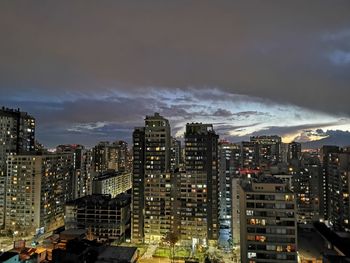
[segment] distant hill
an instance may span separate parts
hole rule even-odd
[[[350,133],[349,131],[335,130],[329,130],[325,132],[328,136],[329,137],[325,138],[315,141],[311,141],[302,143],[302,148],[305,149],[316,149],[320,148],[324,145],[330,145],[345,146],[349,146],[350,144]]]

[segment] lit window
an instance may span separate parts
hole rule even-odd
[[[248,257],[249,259],[254,258],[256,258],[256,253],[254,252],[248,252]]]
[[[266,237],[264,236],[256,236],[255,239],[256,241],[265,242],[266,241]]]
[[[248,216],[252,216],[254,214],[253,210],[246,210],[246,215]]]

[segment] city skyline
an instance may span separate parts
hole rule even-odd
[[[283,143],[281,137],[273,135],[255,136],[238,144],[227,141],[221,141],[212,124],[188,123],[183,143],[170,136],[170,122],[158,113],[144,116],[144,126],[135,128],[133,134],[132,151],[125,141],[101,142],[90,150],[81,145],[58,145],[54,154],[35,142],[36,121],[33,116],[15,109],[0,108],[1,139],[0,150],[0,199],[3,208],[0,217],[2,240],[6,245],[1,247],[0,260],[16,257],[40,257],[40,262],[56,262],[58,256],[69,258],[75,255],[75,262],[85,262],[84,257],[90,253],[83,244],[93,246],[99,244],[104,249],[118,250],[129,246],[132,251],[130,263],[154,262],[155,257],[161,257],[166,263],[178,257],[182,260],[192,259],[196,262],[238,262],[264,262],[307,262],[320,259],[324,262],[334,262],[332,258],[345,259],[350,255],[347,237],[350,223],[349,181],[350,148],[324,144],[321,149],[303,152],[301,142]],[[308,249],[306,234],[316,238],[318,232],[322,237],[312,252]],[[29,254],[23,249],[18,250],[17,241],[23,239],[22,245],[42,254]],[[70,252],[70,245],[81,244],[74,252]],[[120,251],[114,258],[117,263],[124,252]],[[103,251],[98,250],[97,254],[105,260]],[[91,257],[91,262],[103,262],[95,259]]]
[[[347,105],[350,61],[349,44],[350,3],[345,1],[318,1],[316,6],[311,2],[275,3],[271,1],[246,3],[242,1],[232,3],[224,1],[213,3],[206,1],[199,5],[192,3],[148,1],[144,3],[108,2],[101,4],[77,1],[73,3],[64,2],[49,4],[30,2],[25,4],[13,1],[0,3],[0,31],[4,37],[0,45],[0,89],[1,93],[0,104],[10,108],[19,108],[35,116],[37,124],[37,139],[46,146],[53,147],[62,143],[79,143],[89,146],[95,145],[98,141],[120,139],[130,142],[133,128],[142,125],[144,116],[157,112],[169,119],[173,135],[183,136],[186,123],[195,122],[212,123],[220,138],[236,142],[248,139],[251,135],[274,134],[282,136],[285,142],[314,140],[329,137],[350,139],[349,109]]]
[[[128,1],[123,0],[25,1],[12,0],[0,3],[0,263],[24,262],[59,263],[122,263],[252,263],[267,262],[271,263],[350,262],[350,0],[304,0],[284,1],[264,0],[175,1],[167,0]]]

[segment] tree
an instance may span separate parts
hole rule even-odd
[[[172,263],[174,262],[175,252],[175,246],[176,244],[179,240],[178,234],[174,232],[170,231],[172,232],[167,232],[165,236],[164,236],[162,240],[163,242],[164,243],[170,246],[171,250],[171,261]]]

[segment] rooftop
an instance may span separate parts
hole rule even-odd
[[[84,229],[69,229],[62,231],[59,235],[61,239],[69,240],[85,236],[87,231]]]
[[[291,191],[286,183],[282,178],[278,178],[271,175],[261,175],[256,178],[251,178],[250,183],[249,182],[245,182],[242,186],[243,189],[247,192],[271,192],[275,193],[280,192],[287,193],[291,193]]]
[[[256,177],[258,178],[254,178],[253,177],[252,182],[256,184],[256,183],[267,184],[283,184],[284,186],[285,182],[280,178],[278,178],[274,176],[268,175],[264,175],[260,176]]]
[[[325,246],[325,241],[321,234],[313,228],[309,229],[302,228],[298,228],[298,251],[301,257],[308,259],[316,258],[317,259],[322,259],[322,258],[324,254],[331,255],[336,255],[336,251],[328,249],[326,245]]]
[[[132,247],[112,246],[102,246],[104,247],[100,247],[100,252],[97,260],[96,263],[103,262],[118,262],[123,261],[130,262],[133,258],[134,257],[136,252],[137,252],[137,248],[136,247]]]
[[[201,134],[205,134],[210,133],[215,134],[215,132],[212,124],[195,123],[191,122],[193,123],[187,123],[186,126],[186,135],[191,135],[195,134],[196,135]]]
[[[72,200],[66,203],[68,205],[75,205],[96,204],[100,204],[100,205],[108,203],[110,205],[123,205],[127,204],[131,202],[131,196],[132,195],[123,193],[118,195],[115,198],[111,198],[111,195],[99,194],[88,195],[74,200]]]
[[[94,181],[100,181],[108,179],[114,177],[120,176],[126,174],[128,174],[128,172],[119,172],[113,171],[109,171],[107,172],[106,172],[97,176],[98,177],[94,178]]]
[[[314,225],[315,229],[326,239],[335,247],[343,253],[346,257],[350,257],[350,238],[345,238],[341,237],[326,226],[324,223],[316,222]]]
[[[74,239],[67,242],[66,248],[58,248],[53,250],[53,258],[55,262],[69,262],[83,262],[88,257],[94,257],[93,262],[98,263],[113,263],[128,262],[132,263],[136,262],[137,254],[137,247],[129,247],[115,246],[103,245],[96,242],[95,241],[81,240]]]
[[[158,113],[156,113],[158,112],[154,113],[154,115],[146,115],[145,121],[148,122],[146,121],[162,121],[163,123],[163,120],[168,127],[169,123],[168,120]],[[146,124],[147,127],[147,122]]]
[[[14,109],[5,107],[1,107],[0,110],[0,115],[5,116],[17,116],[28,117],[33,119],[35,119],[31,116],[26,112],[21,112],[19,108],[18,109]]]
[[[0,262],[6,261],[19,254],[16,252],[7,251],[7,252],[0,253]]]

